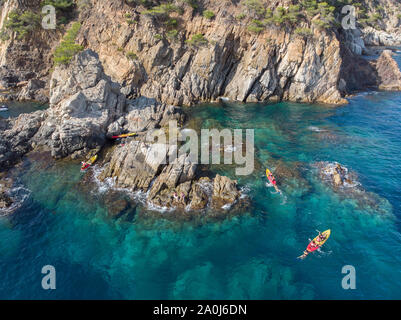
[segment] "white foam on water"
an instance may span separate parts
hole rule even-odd
[[[328,131],[315,126],[310,126],[309,125],[308,130],[316,132],[323,132]]]
[[[273,184],[269,182],[266,182],[266,187],[273,187]]]
[[[229,210],[232,206],[234,203],[230,203],[232,204],[226,204],[221,207],[223,210]]]
[[[115,181],[117,177],[111,178],[112,177],[107,178],[103,181],[100,181],[98,177],[102,171],[102,168],[98,166],[93,166],[92,169],[94,172],[94,179],[97,186],[97,192],[104,193],[110,190],[114,190],[116,191],[123,192],[129,196],[134,201],[141,204],[150,210],[162,212],[174,211],[175,207],[170,208],[166,207],[161,207],[154,204],[148,201],[148,197],[149,191],[145,192],[141,190],[133,191],[128,188],[117,187]]]
[[[217,98],[224,101],[229,101],[231,100],[227,97],[222,96],[222,97]]]
[[[250,186],[246,185],[240,188],[240,190],[241,196],[240,194],[240,199],[245,199],[243,198],[249,197],[249,195],[251,191],[251,190]]]

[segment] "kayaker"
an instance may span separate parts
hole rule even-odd
[[[310,244],[310,246],[314,248],[319,247],[319,244],[314,241],[316,240],[313,240]]]
[[[326,236],[324,234],[320,233],[319,234],[319,241],[323,242],[326,238]]]
[[[271,171],[268,176],[269,179],[273,185],[277,192],[280,192],[279,188],[277,186],[277,182],[275,178],[272,174]]]

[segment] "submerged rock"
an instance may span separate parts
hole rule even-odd
[[[358,208],[367,212],[387,214],[391,211],[391,205],[387,200],[380,197],[376,194],[371,192],[368,192],[364,189],[359,181],[355,172],[351,172],[344,166],[336,162],[332,163],[326,162],[319,162],[315,164],[319,171],[319,176],[322,180],[324,182],[330,186],[334,192],[344,199],[350,199],[354,200]]]
[[[336,188],[341,187],[350,188],[360,185],[356,179],[356,175],[349,173],[348,169],[340,164],[336,162],[332,163],[322,162],[318,162],[317,167],[319,168],[319,172],[320,176],[324,181],[329,182],[332,186]]]

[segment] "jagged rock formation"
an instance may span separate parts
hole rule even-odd
[[[49,94],[46,89],[46,82],[42,80],[34,79],[30,79],[27,83],[19,93],[16,99],[19,101],[37,101],[43,103],[47,103]]]
[[[38,131],[42,123],[46,117],[45,112],[41,111],[29,114],[22,114],[16,119],[4,120],[0,119],[0,171],[5,170],[16,162],[26,153],[32,149],[31,140]]]
[[[96,53],[90,50],[85,50],[76,56],[69,67],[61,66],[57,67],[52,75],[50,86],[50,107],[47,112],[48,117],[36,138],[37,143],[45,143],[51,148],[52,156],[58,158],[64,157],[75,153],[79,155],[86,154],[91,149],[99,149],[104,145],[108,126],[122,115],[125,107],[125,96],[120,93],[119,85],[111,81],[104,71]]]
[[[392,57],[392,51],[388,50],[384,50],[377,61],[373,60],[367,60],[363,58],[359,58],[351,55],[346,51],[343,52],[343,59],[349,62],[346,67],[342,70],[341,79],[344,83],[341,89],[345,94],[349,94],[355,91],[361,90],[365,88],[385,90],[388,91],[394,91],[401,90],[401,72],[397,63]]]
[[[396,13],[400,6],[395,0],[380,0],[380,4],[362,0],[362,7],[370,14],[380,12],[382,19],[377,20],[375,29],[370,26],[345,32],[335,28],[322,29],[309,22],[301,26],[311,30],[307,36],[295,32],[294,28],[287,25],[278,26],[271,24],[260,33],[251,33],[247,28],[252,18],[249,10],[242,1],[222,3],[210,0],[202,0],[201,7],[213,11],[215,15],[212,20],[206,18],[188,4],[174,3],[181,6],[184,11],[172,15],[178,34],[169,34],[164,24],[156,17],[144,13],[145,8],[131,1],[112,0],[108,1],[88,0],[85,9],[79,7],[76,13],[83,25],[77,40],[84,46],[97,51],[107,74],[122,85],[121,93],[129,97],[145,96],[170,105],[188,105],[217,99],[222,96],[238,101],[249,102],[273,100],[284,100],[338,104],[347,103],[342,96],[356,85],[350,85],[344,91],[344,82],[348,83],[343,74],[350,70],[357,72],[360,68],[353,68],[355,57],[369,50],[364,45],[381,44],[399,44],[400,34],[399,30],[400,20]],[[11,86],[34,79],[46,80],[51,64],[51,52],[61,36],[59,31],[37,30],[34,36],[22,41],[6,41],[1,45],[0,65],[8,66],[12,73],[0,77],[5,86]],[[13,8],[24,9],[27,5],[9,0],[3,3],[0,24],[2,29],[7,15]],[[272,3],[261,0],[264,5],[273,9],[279,6],[287,7],[296,1],[278,0]],[[43,99],[43,93],[26,92],[12,97],[16,99],[37,98]],[[199,43],[191,43],[191,39],[198,34],[204,39]],[[344,46],[350,50],[351,60],[343,56]],[[236,19],[241,14],[245,14],[245,19]]]
[[[391,33],[381,30],[376,30],[370,27],[363,29],[363,40],[366,45],[373,46],[397,46],[401,45],[401,31],[398,30],[398,33],[394,32],[395,33]]]
[[[376,64],[376,68],[379,79],[379,88],[383,90],[401,90],[401,71],[399,70],[397,62],[392,58],[392,51],[386,49],[381,55]]]
[[[3,190],[3,189],[0,185],[0,210],[10,208],[13,203],[12,199],[11,198],[6,191],[7,190]]]
[[[127,112],[117,120],[109,125],[108,132],[108,136],[118,135],[124,132],[140,132],[162,127],[167,125],[169,121],[174,120],[179,124],[183,123],[185,117],[180,108],[170,105],[163,104],[156,101],[155,99],[143,97],[138,98],[127,102]]]
[[[32,32],[29,36],[22,40],[17,40],[14,32],[8,39],[2,39],[0,42],[0,89],[10,89],[14,92],[7,94],[4,98],[0,97],[0,100],[10,99],[15,100],[24,100],[33,99],[42,102],[47,102],[49,95],[48,89],[49,73],[52,66],[52,51],[59,41],[62,34],[61,30],[45,30],[41,28],[32,28]],[[9,14],[14,10],[38,10],[41,1],[36,0],[30,1],[26,1],[7,0],[0,3],[0,32],[4,32],[7,19]],[[24,87],[24,91],[20,94],[18,91]],[[42,80],[46,85],[42,87]],[[36,86],[40,83],[40,87]],[[28,82],[31,80],[35,82]]]
[[[133,191],[141,190],[147,193],[147,202],[158,207],[177,208],[196,210],[204,209],[210,204],[212,208],[220,209],[226,205],[231,206],[240,198],[241,194],[237,187],[237,183],[228,178],[218,175],[212,180],[206,177],[197,178],[197,164],[193,163],[188,155],[184,154],[169,163],[167,157],[172,151],[165,147],[165,156],[160,157],[163,148],[158,144],[148,144],[142,141],[135,140],[111,150],[110,161],[105,166],[98,178],[103,181],[111,177],[116,187],[127,188]]]
[[[193,14],[192,9],[186,9],[181,18],[186,21],[184,34],[188,40],[195,34],[202,33],[209,43],[192,47],[179,38],[175,41],[155,38],[158,28],[153,18],[139,13],[115,1],[106,4],[99,2],[94,3],[90,13],[83,22],[83,27],[86,31],[81,34],[80,41],[97,50],[107,72],[116,80],[132,89],[133,93],[155,98],[162,102],[175,105],[188,105],[203,101],[215,100],[222,95],[234,100],[248,102],[283,99],[287,100],[311,102],[316,101],[331,103],[345,103],[337,89],[339,71],[341,66],[340,45],[334,33],[329,33],[316,30],[314,36],[308,40],[300,36],[295,36],[278,27],[268,29],[260,35],[253,35],[247,31],[246,26],[233,18],[242,8],[230,4],[228,9],[212,1],[206,4],[217,14],[211,22],[201,16]],[[138,21],[133,25],[128,25],[124,18],[124,12],[130,12],[133,21]],[[136,52],[138,59],[133,61],[126,57],[125,52]],[[99,20],[100,13],[108,18]]]

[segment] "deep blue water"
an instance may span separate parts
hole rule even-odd
[[[30,190],[30,195],[19,210],[12,215],[0,217],[0,299],[55,299],[118,299],[386,299],[401,299],[401,176],[401,93],[370,92],[352,97],[348,106],[336,108],[326,106],[285,103],[276,104],[200,106],[189,111],[196,120],[189,123],[193,128],[255,128],[255,172],[249,177],[235,177],[232,167],[214,166],[214,170],[238,179],[242,186],[246,186],[252,199],[252,208],[240,215],[217,221],[187,222],[145,216],[142,206],[132,207],[125,217],[114,219],[109,217],[105,197],[112,191],[100,189],[91,179],[81,175],[78,162],[64,161],[55,162],[42,156],[30,156],[13,173],[17,183]],[[320,180],[313,164],[319,161],[337,161],[355,173],[366,192],[364,198],[338,193]],[[297,258],[317,231],[332,229],[332,235],[322,249],[301,262]],[[280,184],[284,195],[277,194],[267,186],[264,171],[266,167],[287,170]],[[57,273],[57,290],[47,292],[41,288],[41,267],[49,264],[55,266]],[[353,265],[356,270],[356,290],[344,290],[341,286],[343,265]]]

